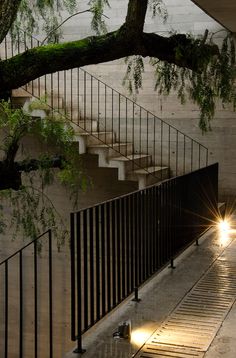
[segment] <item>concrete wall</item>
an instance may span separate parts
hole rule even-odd
[[[220,165],[220,198],[224,199],[235,196],[236,182],[235,178],[236,168],[236,164],[233,159],[236,148],[236,143],[234,139],[235,113],[231,108],[225,109],[219,104],[215,115],[215,119],[212,123],[212,131],[203,135],[198,127],[199,113],[198,108],[190,102],[182,106],[176,98],[175,94],[171,94],[167,99],[158,95],[154,90],[154,78],[152,68],[146,63],[143,81],[143,88],[137,98],[137,103],[192,137],[209,148],[209,153],[210,163],[218,161]],[[153,19],[150,12],[147,17],[145,27],[145,31],[150,32],[156,32],[164,34],[169,31],[188,32],[196,35],[204,33],[205,28],[214,33],[223,28],[213,20],[189,0],[165,0],[169,16],[166,24],[163,24],[158,18]],[[122,81],[125,73],[126,67],[123,60],[118,60],[112,62],[86,67],[88,71],[116,89],[127,95],[128,94],[122,85]],[[88,22],[90,18],[90,14],[85,14],[74,18],[68,21],[63,27],[64,35],[64,40],[74,39],[92,34],[91,33]],[[107,21],[109,30],[113,30],[119,27],[125,19],[127,4],[127,0],[122,0],[118,2],[113,0],[111,2],[111,9],[105,12],[109,18]],[[215,35],[215,39],[219,39],[225,32],[220,32]]]
[[[38,358],[49,358],[48,350],[49,344],[49,263],[48,235],[42,238],[37,257],[37,286],[34,281],[34,248],[32,244],[22,252],[23,266],[22,264],[23,280],[22,286],[23,298],[22,310],[23,314],[23,358],[32,358],[34,354],[35,335],[35,286],[37,288],[38,336]],[[65,244],[60,247],[60,252],[57,248],[57,242],[53,236],[52,251],[53,331],[54,355],[61,358],[75,346],[70,337],[71,322],[70,270],[70,246],[69,237],[66,238]],[[86,192],[80,191],[77,209],[81,209],[137,189],[137,184],[133,182],[122,182],[117,179],[118,171],[114,168],[98,168],[98,156],[86,154],[81,157],[81,163],[88,178],[88,187]],[[19,337],[20,298],[19,291],[20,261],[19,254],[8,261],[8,298],[9,358],[19,358]],[[73,206],[69,198],[69,191],[57,182],[48,188],[46,192],[63,219],[65,224],[69,228],[70,211],[73,211]],[[30,239],[24,239],[20,233],[17,240],[12,241],[12,232],[15,228],[7,227],[5,235],[1,235],[0,252],[0,263],[28,243]],[[5,323],[5,277],[6,269],[5,265],[0,265],[0,358],[4,358]],[[44,145],[38,141],[29,137],[22,142],[24,153],[31,153],[35,157],[45,149]],[[5,206],[5,213],[10,212]],[[35,172],[36,184],[38,179]],[[17,159],[22,159],[21,154]]]

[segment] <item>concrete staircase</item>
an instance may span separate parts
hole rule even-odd
[[[86,154],[95,155],[98,157],[98,166],[102,168],[112,168],[117,169],[117,179],[121,181],[132,182],[137,183],[137,189],[142,189],[148,186],[168,178],[169,176],[169,168],[165,166],[157,166],[153,164],[152,156],[144,153],[138,153],[134,152],[133,143],[125,143],[117,141],[115,131],[100,131],[99,122],[95,120],[81,120],[76,123],[71,122],[75,133],[74,140],[79,143],[79,148],[80,154],[85,156]],[[22,89],[19,89],[12,92],[12,102],[15,107],[23,107],[27,110],[29,104],[32,99],[31,95]],[[31,115],[37,117],[46,115],[45,110],[34,110]]]

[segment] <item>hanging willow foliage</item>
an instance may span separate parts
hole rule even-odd
[[[192,38],[194,45],[195,56],[199,70],[195,71],[153,58],[150,59],[150,63],[153,67],[155,72],[155,89],[160,94],[169,95],[171,91],[177,92],[178,97],[183,105],[189,99],[199,106],[200,114],[199,126],[204,133],[211,129],[211,121],[215,115],[216,103],[220,100],[223,106],[227,104],[232,104],[234,111],[236,107],[236,90],[235,81],[236,77],[235,58],[235,48],[234,41],[232,34],[228,33],[223,40],[219,54],[214,57],[209,57],[202,45],[206,40],[206,36],[197,40],[198,50],[196,54],[196,39]],[[144,64],[139,55],[128,59],[128,65],[124,81],[124,83],[131,93],[137,93],[142,86],[142,75],[144,71]],[[176,46],[176,57],[180,59],[186,55],[186,47],[183,49],[178,43]],[[193,50],[189,45],[189,51]]]

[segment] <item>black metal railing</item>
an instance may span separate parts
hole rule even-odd
[[[192,138],[162,120],[113,88],[81,68],[76,68],[70,70],[49,74],[35,80],[24,86],[25,90],[33,96],[39,98],[45,96],[48,104],[54,111],[58,111],[76,124],[82,130],[88,133],[93,137],[98,139],[100,143],[112,149],[112,156],[123,155],[132,162],[132,169],[142,168],[154,176],[162,179],[163,171],[155,172],[154,166],[169,168],[169,177],[180,175],[202,168],[208,164],[208,149]],[[40,41],[32,36],[28,36],[23,32],[19,32],[17,41],[13,42],[10,37],[6,37],[5,41],[2,45],[1,58],[11,57],[26,50],[40,45]],[[139,157],[143,153],[147,157]]]
[[[36,239],[29,243],[0,263],[1,288],[0,291],[1,313],[0,318],[0,329],[1,333],[0,338],[1,343],[0,356],[5,358],[16,357],[22,358],[29,357],[53,357],[54,346],[53,335],[53,294],[52,245],[52,234],[50,229]],[[44,294],[42,294],[41,281],[44,282]],[[41,339],[44,334],[47,338],[45,339]]]
[[[171,179],[154,186],[103,203],[71,214],[71,309],[72,319],[71,336],[72,340],[77,340],[77,352],[82,352],[82,334],[91,327],[133,292],[151,276],[170,262],[172,267],[174,258],[188,246],[198,239],[203,232],[211,226],[217,215],[218,187],[218,163],[182,176]]]

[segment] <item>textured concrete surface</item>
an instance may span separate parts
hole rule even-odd
[[[201,240],[200,246],[192,246],[175,262],[176,266],[176,270],[165,269],[140,290],[140,298],[142,299],[140,303],[133,303],[130,298],[123,304],[112,314],[84,335],[83,340],[83,346],[87,350],[83,357],[85,358],[92,357],[115,358],[132,357],[141,347],[147,339],[157,328],[195,284],[209,267],[223,252],[236,236],[236,231],[232,230],[228,235],[221,235],[217,229],[210,229]],[[223,357],[232,358],[236,348],[235,335],[233,327],[236,316],[236,306],[235,304],[223,323],[206,356],[208,358]],[[131,342],[112,339],[112,333],[117,329],[118,323],[131,318],[133,332]],[[80,356],[79,354],[69,353],[65,358],[70,358]],[[138,340],[134,337],[138,336]]]

